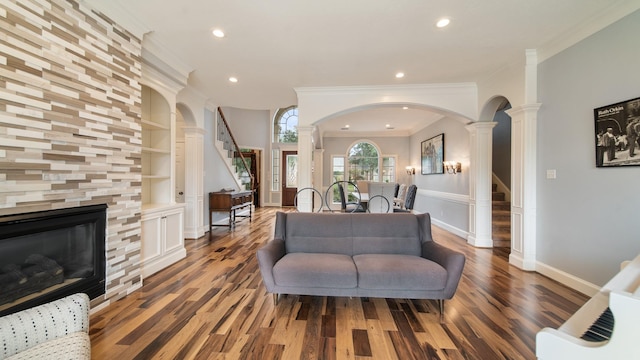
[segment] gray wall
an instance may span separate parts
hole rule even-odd
[[[428,212],[434,219],[464,232],[468,231],[468,201],[456,200],[460,197],[469,196],[469,133],[460,121],[449,118],[444,118],[411,136],[410,141],[410,147],[412,163],[417,165],[413,181],[418,187],[419,191],[414,208],[417,212]],[[421,147],[421,142],[441,133],[444,133],[444,161],[460,161],[462,165],[462,172],[458,174],[439,174],[421,175],[420,163]],[[425,196],[425,190],[428,194],[431,190],[439,195],[433,196]]]
[[[271,141],[270,130],[270,112],[267,110],[252,110],[229,107],[223,107],[223,112],[228,123],[237,142],[240,147],[257,148],[268,150]]]
[[[640,96],[640,48],[638,38],[640,31],[640,12],[637,11],[570,48],[541,63],[538,71],[539,101],[542,105],[538,115],[537,248],[538,261],[598,285],[603,285],[617,272],[621,261],[631,259],[640,253],[640,235],[636,227],[640,218],[640,196],[634,185],[640,178],[640,167],[595,168],[595,141],[593,109]],[[545,179],[546,169],[557,169],[557,179]]]
[[[203,144],[204,158],[204,192],[205,198],[204,205],[205,209],[204,214],[204,224],[209,226],[209,209],[208,196],[209,192],[219,191],[223,188],[233,186],[233,178],[227,170],[226,172],[226,167],[215,146],[215,133],[216,129],[215,116],[215,112],[205,108],[204,120],[205,132]],[[222,213],[213,213],[213,222],[226,218],[226,215]]]
[[[507,188],[511,188],[510,184],[511,168],[511,119],[502,109],[495,114],[493,121],[497,123],[493,130],[492,166],[492,170],[493,172]]]

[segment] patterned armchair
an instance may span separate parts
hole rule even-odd
[[[90,359],[91,355],[90,341],[88,333],[89,327],[89,299],[87,295],[82,293],[71,295],[61,299],[5,316],[0,318],[0,359]]]

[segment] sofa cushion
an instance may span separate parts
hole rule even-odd
[[[85,332],[76,332],[63,337],[43,342],[37,345],[16,354],[5,359],[8,360],[44,359],[57,359],[80,360],[91,358],[91,348],[89,335]]]
[[[353,222],[352,226],[353,238],[353,255],[366,254],[399,254],[421,256],[421,245],[419,224],[415,216],[410,214],[392,214],[355,214],[352,216]]]
[[[358,287],[365,289],[410,290],[439,290],[444,289],[447,277],[447,272],[443,267],[432,261],[417,256],[405,255],[383,254],[362,254],[353,257],[358,273]]]
[[[355,288],[358,282],[355,264],[350,256],[339,254],[307,253],[289,253],[280,259],[273,267],[273,274],[275,283],[280,286],[312,287],[333,288]]]
[[[288,213],[286,223],[285,247],[287,253],[303,252],[306,253],[332,253],[337,254],[352,255],[353,247],[351,235],[351,216],[344,216],[347,214],[327,214],[305,213]]]

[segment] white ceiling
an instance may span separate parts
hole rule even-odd
[[[189,84],[215,104],[248,109],[274,109],[298,103],[294,88],[303,87],[479,82],[507,66],[523,64],[525,49],[538,49],[539,60],[543,60],[640,7],[640,0],[327,0],[320,1],[291,0],[83,0],[121,24],[148,30],[144,42],[153,44],[155,54],[174,62],[189,73]],[[321,131],[327,134],[335,133],[348,122],[352,131],[381,131],[385,134],[403,134],[418,130],[439,119],[439,115],[420,109],[402,110],[398,107],[372,109],[324,122]],[[452,23],[442,30],[434,24],[440,17],[449,17]],[[221,40],[210,33],[215,28],[221,28],[227,34]],[[236,84],[228,81],[231,75],[240,79]],[[396,79],[396,72],[405,72],[405,78]],[[392,125],[395,130],[383,130],[386,124]]]

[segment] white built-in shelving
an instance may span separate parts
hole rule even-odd
[[[184,205],[175,203],[174,193],[175,181],[174,175],[175,143],[175,107],[169,104],[175,104],[175,94],[165,91],[164,95],[150,87],[143,85],[142,90],[141,108],[142,126],[142,147],[141,156],[142,178],[141,261],[143,278],[148,276],[170,265],[186,256],[183,233],[184,225]]]

